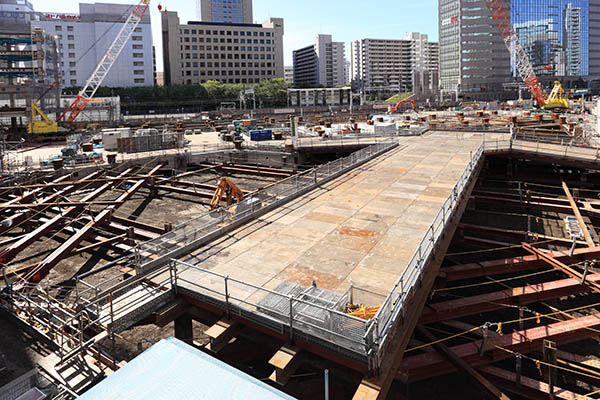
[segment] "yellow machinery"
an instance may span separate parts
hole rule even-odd
[[[31,123],[29,123],[27,129],[29,134],[47,134],[58,133],[58,126],[57,122],[51,121],[39,107],[38,104],[39,100],[37,100],[31,105],[32,112],[31,119]],[[37,116],[41,116],[41,120],[39,122]]]
[[[242,191],[232,182],[226,178],[222,178],[214,194],[210,204],[211,205],[210,209],[215,210],[220,207],[220,204],[224,197],[226,197],[227,205],[233,205],[235,197],[236,202],[241,202],[245,197]]]
[[[548,97],[545,102],[544,109],[570,109],[570,104],[569,100],[565,95],[561,82],[555,80],[554,87],[552,91]]]

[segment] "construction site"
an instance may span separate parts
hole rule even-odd
[[[159,115],[122,118],[119,124],[93,119],[93,110],[119,115],[113,101],[100,102],[93,97],[149,6],[141,0],[88,83],[65,107],[52,78],[56,44],[40,30],[1,37],[0,92],[12,103],[0,110],[0,118],[8,118],[1,144],[0,229],[0,400],[31,399],[263,398],[268,399],[600,399],[600,120],[600,100],[586,95],[570,99],[557,81],[548,95],[531,69],[500,0],[486,2],[510,51],[520,58],[519,73],[532,98],[528,101],[440,104],[413,96],[392,104],[252,110],[222,110],[193,115]],[[21,123],[16,115],[30,114],[28,140],[8,140]],[[29,101],[15,100],[25,90]],[[40,63],[28,65],[32,52]]]

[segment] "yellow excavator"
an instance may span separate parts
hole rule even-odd
[[[243,192],[232,182],[226,178],[222,178],[216,190],[210,203],[210,211],[215,210],[219,208],[221,202],[225,197],[228,206],[232,205],[235,202],[239,202],[243,201],[245,197]]]
[[[570,102],[565,93],[563,88],[561,82],[555,80],[553,90],[547,98],[543,107],[545,109],[570,109]]]
[[[56,134],[58,131],[58,126],[57,122],[50,120],[47,116],[42,110],[39,106],[39,101],[51,90],[57,86],[55,81],[39,98],[32,103],[31,108],[31,122],[27,125],[27,130],[29,134]],[[38,120],[38,114],[41,118],[41,120]]]

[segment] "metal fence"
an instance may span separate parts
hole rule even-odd
[[[263,189],[246,198],[240,203],[203,214],[176,227],[171,231],[153,240],[140,244],[135,247],[137,272],[143,273],[166,263],[171,258],[176,258],[198,248],[203,244],[235,228],[257,216],[265,213],[292,199],[324,183],[333,179],[379,155],[384,153],[397,146],[398,142],[396,138],[390,138],[367,147],[348,156],[293,176]]]
[[[321,298],[312,296],[305,290],[298,293],[284,293],[268,289],[176,260],[171,260],[176,270],[176,283],[179,291],[187,291],[190,296],[199,298],[206,302],[226,311],[231,314],[238,315],[282,333],[288,334],[291,338],[299,335],[323,340],[325,346],[348,350],[366,358],[364,338],[368,321],[343,313],[343,306],[350,299],[344,296],[335,304],[329,303]]]
[[[369,368],[378,368],[383,353],[389,343],[393,329],[399,317],[405,312],[407,303],[415,292],[426,265],[433,255],[434,250],[442,237],[450,220],[463,199],[466,189],[474,177],[474,172],[479,162],[484,158],[484,147],[482,146],[472,155],[469,163],[425,235],[410,261],[383,303],[375,317],[369,321],[369,326],[364,338],[368,348],[373,349],[373,357],[369,359]]]

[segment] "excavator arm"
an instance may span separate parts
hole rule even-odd
[[[414,111],[416,110],[414,98],[411,98],[403,100],[400,101],[395,105],[389,107],[388,110],[390,113],[397,112],[397,111],[402,104],[411,103],[412,107],[413,112]]]
[[[225,197],[228,206],[233,204],[235,198],[235,202],[239,202],[243,201],[245,196],[241,190],[232,182],[226,178],[222,178],[216,190],[210,203],[210,211],[215,210],[219,208],[221,202]]]

